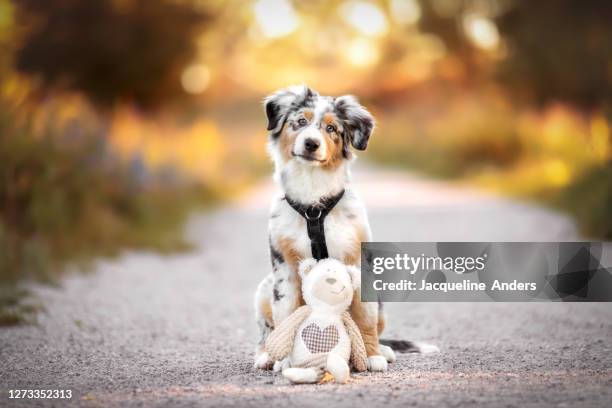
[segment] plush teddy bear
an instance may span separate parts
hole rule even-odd
[[[269,336],[264,346],[272,361],[276,361],[275,370],[282,371],[283,376],[294,383],[314,383],[320,381],[327,371],[339,383],[347,382],[350,375],[349,360],[355,371],[365,371],[367,367],[367,357],[364,343],[358,328],[347,310],[352,301],[354,292],[360,285],[359,270],[353,266],[347,266],[337,260],[329,258],[318,261],[310,258],[301,262],[299,271],[302,281],[303,298],[306,304],[297,309],[278,326]]]

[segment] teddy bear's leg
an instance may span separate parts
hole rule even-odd
[[[324,370],[319,368],[301,368],[293,367],[291,368],[287,368],[282,371],[283,376],[289,380],[293,383],[301,384],[306,383],[316,383],[322,378],[324,374]]]
[[[347,363],[343,358],[336,354],[331,351],[328,355],[326,365],[326,369],[329,373],[333,375],[336,383],[345,383],[348,381],[350,374],[350,369]]]
[[[271,303],[274,278],[273,274],[269,274],[262,280],[257,289],[255,297],[255,315],[257,324],[259,331],[259,337],[257,346],[255,352],[255,356],[254,367],[262,369],[271,369],[273,362],[264,350],[264,344],[273,327],[272,307]]]

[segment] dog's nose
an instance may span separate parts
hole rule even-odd
[[[320,142],[316,140],[308,138],[309,139],[306,139],[304,143],[305,149],[309,152],[313,152],[317,150],[320,145]]]
[[[326,281],[328,284],[332,285],[336,283],[336,279],[334,278],[327,278]]]

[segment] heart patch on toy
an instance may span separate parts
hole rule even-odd
[[[330,351],[338,344],[339,338],[338,331],[335,325],[329,325],[322,331],[317,324],[311,323],[302,330],[301,335],[303,342],[311,353],[326,353]]]

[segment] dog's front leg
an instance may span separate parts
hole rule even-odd
[[[375,302],[361,302],[359,293],[357,290],[354,295],[350,310],[351,316],[357,325],[362,336],[368,358],[368,370],[373,371],[386,371],[388,367],[387,360],[381,353],[379,348],[378,325],[378,304]]]

